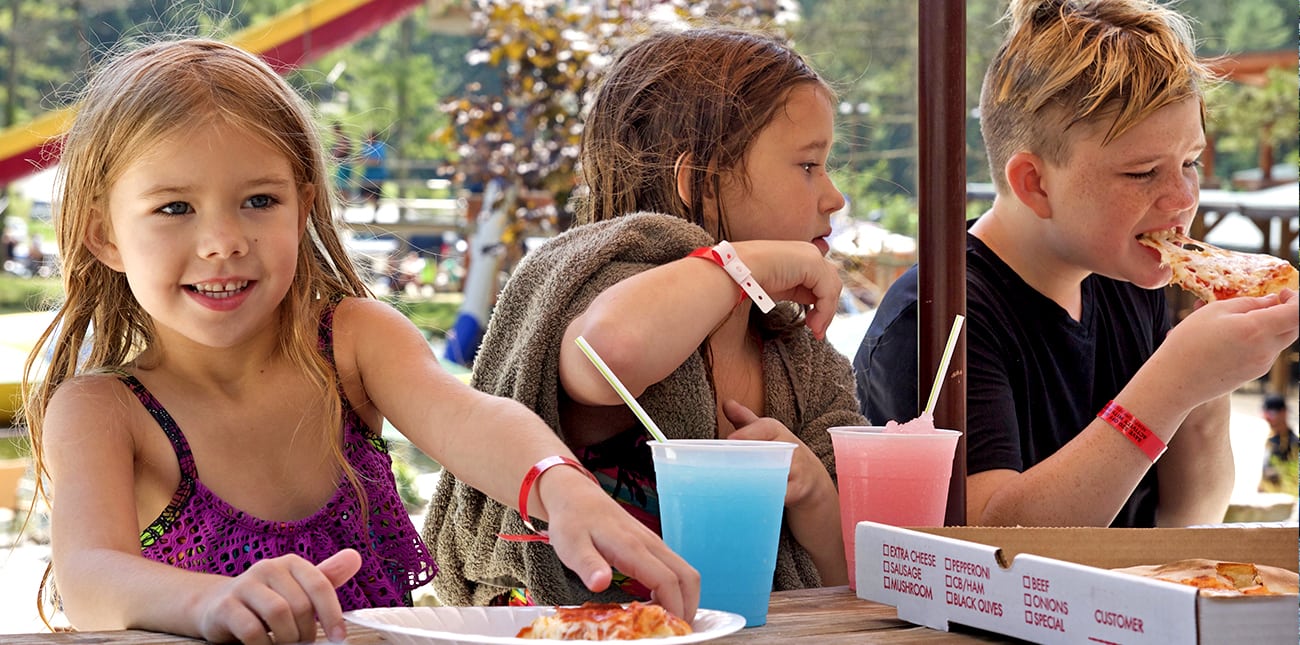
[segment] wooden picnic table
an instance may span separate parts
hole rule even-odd
[[[899,620],[894,607],[858,598],[847,586],[833,587],[773,593],[767,624],[750,628],[709,641],[718,645],[744,644],[751,645],[781,645],[850,643],[911,644],[961,644],[1014,641],[988,632],[942,632]],[[90,632],[23,634],[5,635],[1,640],[10,645],[79,645],[107,643],[130,645],[175,645],[202,642],[190,638],[140,630]],[[376,645],[386,642],[382,632],[349,624],[347,643],[354,645]],[[318,642],[325,642],[321,634]]]

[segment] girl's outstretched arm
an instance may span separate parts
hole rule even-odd
[[[519,402],[473,390],[441,367],[423,335],[403,316],[387,304],[374,300],[348,299],[339,304],[334,317],[336,360],[344,389],[356,409],[372,424],[385,417],[417,446],[465,482],[507,506],[517,509],[521,481],[530,468],[541,459],[555,455],[574,457],[558,436],[537,416]],[[576,469],[564,467],[547,470],[531,489],[528,507],[530,516],[546,520],[557,555],[595,591],[603,590],[611,580],[611,565],[646,584],[666,609],[688,620],[694,616],[699,596],[699,574],[664,544],[660,538],[625,511],[597,485]]]
[[[342,640],[345,630],[335,588],[353,575],[361,563],[359,555],[348,549],[316,566],[296,555],[264,560],[236,578],[187,571],[142,557],[136,496],[137,478],[149,470],[136,467],[141,447],[132,427],[157,428],[156,424],[113,375],[76,378],[61,387],[47,408],[42,445],[55,499],[51,513],[52,547],[55,580],[69,621],[80,629],[144,628],[219,641],[238,640],[251,643],[292,642],[315,640],[317,617],[331,639]]]

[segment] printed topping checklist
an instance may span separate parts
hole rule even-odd
[[[998,547],[864,521],[856,530],[857,593],[861,597],[897,607],[899,618],[944,631],[953,622],[1041,643],[1198,643],[1196,590],[1069,562],[1022,553],[1012,558],[1001,553]]]

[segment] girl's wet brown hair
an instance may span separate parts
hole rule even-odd
[[[718,239],[726,239],[726,216],[717,200],[722,174],[744,178],[744,157],[757,135],[784,106],[789,91],[802,84],[816,84],[831,98],[834,92],[800,55],[781,41],[762,33],[719,27],[655,32],[624,50],[602,79],[585,121],[581,154],[581,173],[588,193],[578,205],[577,223],[600,221],[638,211],[653,211],[675,215],[704,227]],[[691,203],[686,205],[678,195],[676,166],[684,154],[688,156]],[[711,226],[704,218],[704,199],[713,199],[722,218]]]
[[[1012,0],[1004,17],[1010,29],[985,75],[980,100],[981,130],[989,158],[991,174],[1000,191],[1007,189],[1003,169],[1010,156],[1025,149],[1059,165],[1069,160],[1069,140],[1077,125],[1099,124],[1105,144],[1165,106],[1191,97],[1203,101],[1204,91],[1216,80],[1210,69],[1196,58],[1192,27],[1188,18],[1151,0]]]
[[[723,176],[746,182],[745,157],[758,135],[785,106],[790,90],[805,84],[815,85],[833,103],[834,91],[793,48],[765,33],[722,27],[708,27],[682,31],[658,30],[624,50],[602,78],[585,121],[580,159],[581,174],[587,193],[579,200],[575,221],[580,224],[602,221],[644,210],[677,216],[704,228],[717,240],[729,239],[726,210],[720,199]],[[749,326],[763,338],[784,337],[802,326],[802,309],[786,302],[766,316],[753,307]],[[687,164],[690,204],[684,203],[677,190],[677,164]],[[712,362],[706,341],[700,350],[711,375]],[[718,219],[706,217],[705,200],[711,200]]]
[[[291,86],[259,58],[233,46],[210,39],[183,39],[150,44],[112,59],[86,85],[73,123],[64,138],[56,177],[55,220],[63,294],[50,326],[43,332],[25,365],[23,418],[31,438],[38,494],[44,498],[43,480],[48,476],[43,458],[42,425],[46,407],[58,386],[78,374],[109,371],[129,364],[156,341],[152,321],[133,296],[125,277],[100,262],[84,243],[97,227],[108,226],[108,192],[121,173],[163,137],[220,121],[241,128],[280,151],[289,162],[300,188],[313,191],[306,229],[299,245],[295,279],[280,308],[281,352],[318,383],[322,404],[341,413],[336,374],[328,359],[318,351],[318,319],[323,304],[338,296],[363,296],[369,293],[350,261],[334,223],[330,175],[312,111]],[[341,469],[356,482],[342,455],[338,427],[320,428],[321,440],[332,443]]]

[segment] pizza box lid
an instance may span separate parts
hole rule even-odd
[[[1200,594],[1194,587],[1110,571],[1114,568],[1194,558],[1247,562],[1297,570],[1297,527],[1289,526],[1164,529],[947,527],[908,529],[862,521],[856,531],[857,596],[896,607],[900,619],[945,631],[954,623],[1041,643],[1156,643],[1187,644],[1295,643],[1300,630],[1296,595],[1241,597],[1223,597]]]

